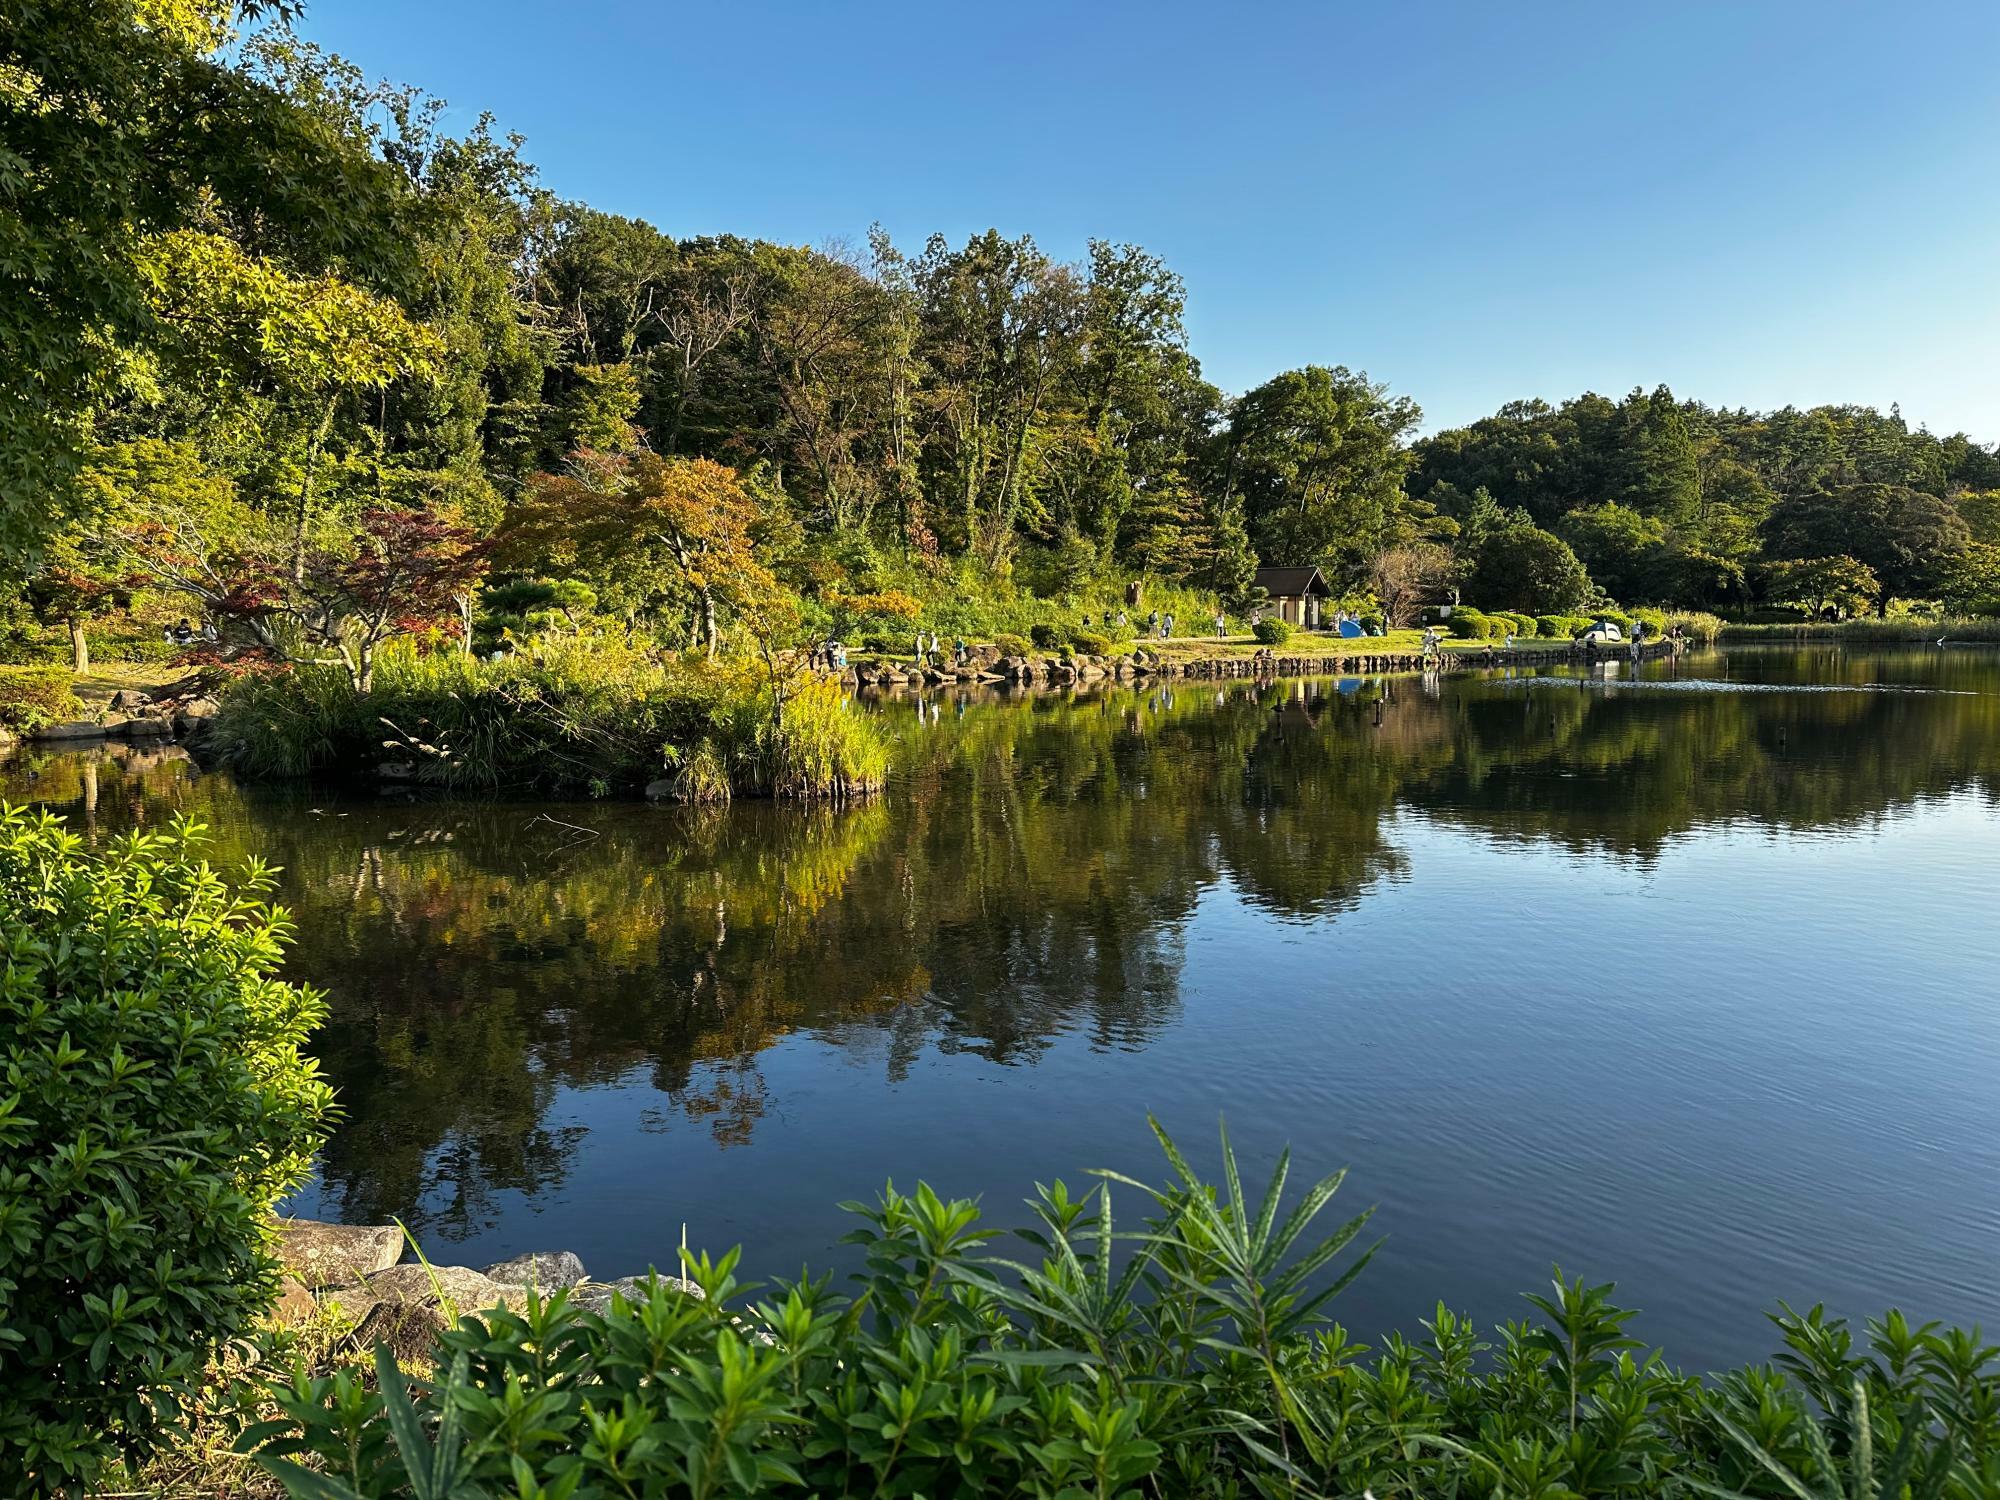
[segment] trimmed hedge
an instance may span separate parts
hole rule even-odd
[[[1269,616],[1256,622],[1252,629],[1253,638],[1262,645],[1275,646],[1287,642],[1293,633],[1293,627],[1286,621]]]
[[[1570,640],[1594,623],[1590,617],[1575,615],[1542,615],[1536,617],[1539,635],[1552,640]]]
[[[1015,657],[1027,657],[1032,649],[1030,640],[1019,635],[1008,633],[1002,633],[995,636],[993,644],[1003,655]]]

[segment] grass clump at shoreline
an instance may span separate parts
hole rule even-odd
[[[1783,641],[1816,641],[1861,644],[1928,644],[1942,639],[1963,643],[2000,645],[2000,617],[1970,617],[1927,620],[1861,618],[1842,621],[1751,623],[1726,623],[1721,626],[1721,638],[1726,642]]]
[[[383,650],[370,692],[357,692],[343,669],[327,666],[245,676],[227,691],[215,722],[211,749],[218,760],[251,779],[371,775],[387,763],[401,779],[454,791],[605,795],[635,791],[663,778],[680,783],[688,800],[720,800],[731,794],[838,798],[879,788],[887,756],[877,726],[838,695],[805,683],[786,688],[743,660],[662,659],[609,635],[543,639],[531,650],[484,662],[456,652],[423,654],[403,642]]]

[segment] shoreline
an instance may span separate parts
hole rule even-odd
[[[1330,676],[1386,676],[1424,672],[1423,652],[1410,650],[1338,651],[1304,654],[1270,648],[1255,652],[1200,650],[1169,654],[1142,648],[1118,656],[1002,657],[991,647],[976,648],[966,665],[919,667],[896,659],[861,662],[834,676],[856,691],[981,685],[999,688],[1047,689],[1099,683],[1135,683],[1153,680],[1203,681]],[[1630,646],[1611,649],[1552,642],[1539,649],[1490,645],[1444,649],[1437,671],[1450,672],[1520,666],[1585,665],[1634,659]],[[1691,647],[1665,640],[1640,646],[1637,660],[1649,661],[1678,656]]]

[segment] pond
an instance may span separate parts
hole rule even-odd
[[[714,813],[610,803],[481,804],[240,787],[169,750],[23,754],[0,766],[0,796],[45,802],[99,835],[184,811],[211,825],[224,859],[271,858],[301,926],[293,973],[331,992],[332,1017],[317,1047],[347,1115],[295,1212],[354,1221],[408,1220],[433,1258],[475,1264],[532,1248],[573,1248],[604,1277],[672,1263],[676,1244],[743,1245],[753,1273],[842,1264],[840,1201],[926,1180],[1014,1226],[1037,1180],[1087,1185],[1094,1166],[1159,1180],[1152,1110],[1205,1170],[1217,1164],[1217,1121],[1260,1170],[1289,1142],[1297,1176],[1350,1167],[1337,1209],[1374,1205],[1385,1247],[1336,1309],[1364,1337],[1426,1317],[1439,1298],[1490,1322],[1519,1315],[1552,1266],[1617,1283],[1641,1334],[1696,1370],[1768,1352],[1763,1312],[1782,1298],[1860,1317],[1894,1303],[1923,1318],[2000,1319],[2000,651],[1730,650],[1640,670],[1159,687],[1010,700],[986,695],[886,702],[898,767],[885,798],[844,812],[744,804]]]

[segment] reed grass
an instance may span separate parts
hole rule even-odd
[[[488,662],[453,653],[424,654],[403,642],[382,651],[370,693],[356,692],[340,668],[310,666],[242,680],[227,693],[215,722],[215,751],[223,762],[251,779],[361,777],[397,762],[400,778],[453,791],[481,793],[633,791],[665,776],[687,800],[712,801],[734,794],[834,798],[879,785],[887,758],[875,723],[846,702],[832,685],[814,680],[792,695],[779,722],[773,723],[770,686],[747,664],[664,659],[611,635],[538,640],[534,650]]]

